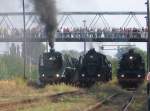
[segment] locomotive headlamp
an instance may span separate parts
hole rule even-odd
[[[130,56],[129,59],[132,60],[133,58],[133,56]]]
[[[141,78],[141,75],[139,73],[138,78]]]
[[[50,57],[49,60],[53,61],[53,60],[57,59],[54,57]]]
[[[45,77],[44,73],[43,75],[42,73],[42,77]]]
[[[91,59],[95,58],[93,57],[95,56],[90,56]]]
[[[50,56],[49,60],[53,60],[52,56],[51,58]]]
[[[83,77],[85,77],[85,74],[80,75]]]
[[[56,77],[59,78],[61,76],[58,74],[56,74]]]
[[[123,78],[126,76],[123,74],[120,76]]]
[[[101,77],[101,74],[96,75],[99,77]]]

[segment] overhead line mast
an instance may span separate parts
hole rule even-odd
[[[23,30],[23,36],[24,40],[23,42],[23,46],[24,54],[23,52],[24,60],[24,73],[23,71],[24,75],[24,79],[26,79],[26,21],[25,14],[26,16],[25,11],[25,1],[23,0],[22,4],[23,2],[22,6],[23,4],[23,28],[24,32]]]
[[[150,19],[149,21],[150,17],[149,4],[149,0],[147,0],[146,4],[147,6],[147,16],[146,20],[147,18],[147,22],[148,36],[147,49],[147,63],[148,61],[147,66],[147,70],[149,73],[150,69]]]

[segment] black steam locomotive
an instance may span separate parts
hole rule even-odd
[[[48,83],[59,83],[65,80],[65,76],[67,76],[63,73],[65,73],[65,69],[69,67],[71,68],[69,70],[75,69],[71,67],[75,67],[74,62],[78,61],[77,60],[72,58],[68,56],[64,56],[59,52],[57,52],[53,49],[51,49],[50,52],[44,53],[44,54],[40,56],[39,63],[39,77],[40,83],[42,83],[44,85]]]
[[[119,65],[117,77],[120,85],[125,88],[139,87],[137,86],[139,85],[144,81],[145,75],[145,66],[144,61],[141,56],[141,55],[133,51],[135,50],[131,49],[128,52],[122,55],[122,59],[119,61]]]
[[[79,83],[82,84],[88,84],[86,85],[90,84],[91,85],[95,83],[96,82],[106,82],[112,79],[112,72],[111,63],[107,60],[106,56],[102,54],[95,51],[95,49],[93,49],[89,50],[83,57],[80,57],[79,63],[80,61],[79,74]]]
[[[87,52],[84,56],[81,56],[79,60],[76,59],[66,55],[62,55],[60,52],[56,52],[52,49],[50,52],[46,53],[45,53],[40,57],[39,66],[39,79],[42,84],[53,83],[58,83],[63,82],[68,84],[72,84],[81,85],[83,84],[87,86],[92,85],[96,82],[102,81],[100,82],[106,82],[112,79],[112,71],[110,62],[107,60],[106,56],[95,51],[95,49],[92,49]]]

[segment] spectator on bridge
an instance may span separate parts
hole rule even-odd
[[[144,28],[112,28],[102,28],[104,29],[98,28],[82,28],[84,27],[77,28],[61,27],[61,28],[57,30],[58,37],[65,38],[77,38],[79,39],[87,37],[88,38],[103,38],[101,37],[108,38],[128,38],[126,39],[133,38],[147,38],[148,36],[148,30]],[[37,26],[26,30],[26,36],[32,38],[34,38],[45,37],[45,33],[44,28],[41,28],[41,26]],[[10,29],[10,31],[5,28],[2,28],[1,26],[0,31],[1,39],[3,36],[3,38],[10,35],[14,37],[17,36],[23,37],[23,29],[12,29],[12,32]]]
[[[102,29],[100,28],[98,28],[97,31],[97,38],[101,38],[102,33]]]

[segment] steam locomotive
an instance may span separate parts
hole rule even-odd
[[[79,83],[82,84],[91,85],[95,83],[96,82],[106,82],[112,79],[112,70],[111,63],[107,60],[106,56],[102,54],[95,51],[95,49],[91,49],[82,57],[80,57],[79,61],[80,65],[78,66],[80,66],[79,71]]]
[[[75,68],[71,68],[72,67],[75,67],[74,62],[77,62],[77,60],[67,56],[63,56],[60,52],[57,52],[53,49],[51,49],[50,52],[44,53],[44,54],[40,56],[39,63],[39,77],[40,83],[44,85],[48,83],[52,84],[53,83],[59,83],[63,81],[65,77],[65,74],[64,73],[66,68],[70,67],[69,70],[73,70]]]
[[[59,52],[54,51],[54,49],[53,48],[50,52],[46,53],[45,53],[40,57],[39,66],[39,78],[40,82],[44,84],[51,83],[58,83],[63,82],[68,84],[85,85],[87,86],[92,85],[96,82],[106,82],[112,79],[112,71],[110,62],[107,60],[106,56],[95,51],[95,49],[92,49],[87,52],[84,56],[81,56],[79,60],[75,58],[64,55],[63,55]]]
[[[145,75],[145,64],[143,59],[140,54],[139,54],[133,51],[135,50],[131,49],[128,52],[122,55],[122,59],[119,61],[119,65],[117,77],[120,85],[124,88],[128,88],[137,87],[144,81]]]
[[[75,65],[74,70],[69,70],[72,68],[66,68],[65,73],[65,82],[70,84],[74,84],[83,87],[92,86],[94,83],[99,82],[106,82],[112,79],[112,72],[111,63],[107,60],[106,56],[102,54],[95,51],[95,49],[90,49],[84,56],[80,56],[80,57],[77,64]]]

